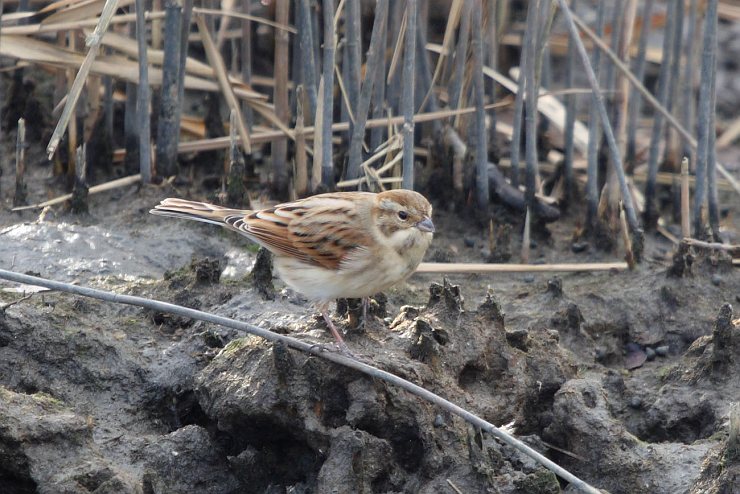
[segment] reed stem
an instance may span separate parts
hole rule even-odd
[[[406,189],[414,189],[414,115],[415,111],[414,104],[416,38],[415,34],[417,27],[417,0],[407,0],[406,5],[407,18],[406,33],[404,40],[404,56],[402,74],[402,86],[401,107],[404,120],[402,129],[403,143],[403,158],[402,187]]]
[[[715,131],[712,127],[712,104],[713,80],[717,42],[716,37],[716,31],[718,0],[708,0],[707,7],[705,14],[699,96],[698,111],[697,134],[696,181],[693,216],[694,230],[694,236],[699,239],[705,238],[704,225],[702,217],[702,210],[707,192],[707,179],[710,138],[710,133]]]
[[[373,91],[376,80],[374,75],[376,71],[382,71],[381,65],[384,54],[388,8],[388,0],[376,0],[375,17],[367,56],[366,75],[360,91],[358,104],[356,108],[354,127],[351,126],[351,138],[349,148],[348,167],[346,175],[350,179],[357,178],[360,173],[360,165],[363,159],[362,152],[367,120]]]
[[[334,15],[334,0],[323,0],[323,24],[324,34],[323,73],[321,83],[322,87],[321,108],[321,122],[319,126],[321,134],[320,141],[321,154],[320,158],[321,168],[321,182],[325,187],[330,188],[334,186],[334,172],[332,152],[332,131],[334,100],[333,96],[334,88],[334,71],[336,44],[336,39],[333,19]],[[314,190],[318,184],[312,184]],[[317,109],[317,123],[319,118]]]
[[[479,211],[487,212],[489,200],[488,157],[488,137],[485,124],[485,104],[483,70],[482,7],[482,0],[473,0],[472,15],[473,24],[471,45],[473,68],[473,87],[475,98],[475,142],[476,198]]]
[[[139,83],[137,90],[137,109],[139,136],[139,151],[140,171],[143,183],[150,183],[152,178],[151,161],[151,146],[150,115],[149,111],[150,91],[148,73],[147,38],[145,20],[145,11],[144,0],[136,0],[136,33],[138,49]]]

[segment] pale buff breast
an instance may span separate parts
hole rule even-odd
[[[366,251],[359,251],[345,260],[337,271],[314,265],[310,265],[293,258],[276,255],[274,263],[280,277],[288,286],[314,301],[329,301],[339,298],[361,298],[370,296],[385,290],[409,277],[416,269],[431,241],[431,235],[423,235],[400,252],[389,246],[371,255]]]

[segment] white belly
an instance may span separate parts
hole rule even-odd
[[[339,298],[359,298],[368,297],[384,290],[410,276],[416,269],[418,261],[411,264],[404,261],[393,251],[376,263],[356,261],[337,270],[332,270],[303,263],[293,258],[281,257],[276,256],[274,263],[280,277],[288,286],[314,301],[329,301]]]

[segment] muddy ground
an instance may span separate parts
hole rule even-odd
[[[536,463],[445,412],[386,383],[230,329],[160,313],[52,292],[39,292],[0,281],[0,490],[11,493],[374,492],[556,493],[573,491]],[[740,400],[740,335],[730,305],[740,303],[740,274],[726,256],[700,251],[679,263],[673,261],[673,246],[662,237],[648,235],[645,261],[633,271],[571,274],[519,274],[438,276],[417,275],[388,293],[364,331],[348,330],[349,348],[381,367],[426,387],[498,425],[514,421],[517,436],[593,485],[612,493],[728,493],[740,490],[740,454],[729,442],[729,407]],[[315,343],[332,341],[307,301],[274,279],[274,292],[261,293],[249,277],[257,251],[247,240],[215,227],[150,216],[146,211],[166,196],[206,197],[200,180],[189,186],[132,186],[90,198],[90,214],[74,215],[62,207],[40,212],[9,213],[12,176],[7,171],[0,181],[0,268],[172,302],[245,321]],[[427,261],[481,261],[490,257],[487,230],[438,204],[434,215],[438,231]],[[571,245],[580,215],[577,211],[536,238],[533,261],[613,261],[622,254]],[[44,199],[51,168],[31,166],[30,201]],[[518,234],[513,234],[508,250],[518,252]],[[681,277],[671,267],[684,267]]]

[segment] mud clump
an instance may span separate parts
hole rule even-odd
[[[222,263],[219,259],[213,259],[207,258],[193,258],[187,266],[181,269],[164,273],[164,278],[170,291],[174,291],[174,296],[168,296],[175,304],[198,310],[202,308],[203,304],[200,292],[219,283],[220,277],[223,270]],[[179,329],[190,327],[193,323],[192,319],[161,311],[147,310],[152,322],[165,332],[172,333]]]
[[[263,299],[268,300],[274,300],[275,296],[275,289],[273,283],[273,269],[272,254],[266,249],[261,247],[258,251],[254,266],[250,274],[251,282]]]
[[[700,461],[710,447],[706,444],[687,445],[672,443],[655,443],[648,446],[630,433],[611,413],[606,390],[598,380],[588,379],[571,379],[555,394],[552,412],[552,423],[544,429],[543,439],[569,454],[554,452],[555,461],[576,474],[600,479],[598,486],[614,494],[641,492],[648,486],[649,492],[682,492],[699,473]],[[672,460],[676,457],[682,457],[681,463]]]
[[[239,482],[231,472],[228,463],[223,461],[224,453],[204,428],[194,425],[187,425],[165,436],[159,441],[147,445],[139,453],[135,453],[135,457],[140,456],[144,463],[144,473],[142,479],[143,492],[148,493],[181,492],[194,492],[208,494],[239,493]],[[177,476],[171,473],[177,471]]]
[[[534,463],[523,465],[521,455],[472,430],[466,423],[386,383],[349,369],[338,372],[335,364],[249,337],[232,341],[195,379],[195,395],[210,423],[215,424],[233,473],[240,482],[260,492],[271,488],[347,492],[384,492],[393,491],[438,492],[451,481],[459,488],[475,493],[497,484],[502,492],[531,492],[534,484],[549,492],[558,483]],[[390,326],[395,337],[386,341],[375,359],[378,366],[411,379],[458,402],[467,402],[497,424],[517,417],[512,411],[521,407],[533,431],[548,421],[545,412],[557,391],[575,372],[567,357],[557,350],[558,340],[553,333],[537,334],[528,353],[508,344],[501,307],[491,294],[476,311],[466,311],[459,288],[447,282],[430,286],[429,304],[424,308],[404,307]],[[378,334],[371,326],[366,335],[352,342],[361,345]]]
[[[0,467],[0,484],[5,492],[15,493],[56,492],[82,493],[95,492],[109,492],[136,493],[135,484],[99,453],[93,439],[91,426],[84,417],[76,414],[61,402],[42,392],[30,395],[17,393],[0,386],[0,449],[3,453],[3,461]]]

